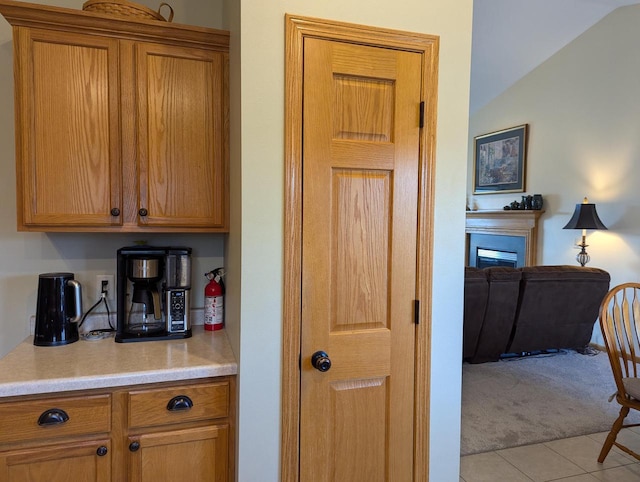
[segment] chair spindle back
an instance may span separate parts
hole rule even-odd
[[[619,394],[625,394],[622,378],[637,377],[640,358],[640,283],[624,283],[610,290],[603,300],[600,309],[600,324]]]

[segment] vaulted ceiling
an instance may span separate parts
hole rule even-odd
[[[609,13],[619,7],[639,3],[639,0],[474,0],[470,101],[470,115],[485,105]]]

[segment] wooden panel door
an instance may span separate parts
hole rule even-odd
[[[228,459],[229,441],[228,424],[175,430],[131,436],[128,441],[131,454],[129,467],[130,471],[129,478],[130,482],[173,482],[178,481],[201,482],[226,482],[230,481]],[[131,444],[139,444],[139,448],[133,449]]]
[[[414,434],[415,306],[417,261],[421,76],[422,56],[418,53],[306,37],[304,45],[303,123],[302,278],[300,478],[301,482],[348,481],[408,481],[413,479]],[[312,367],[312,355],[319,350],[327,353],[331,368],[324,372]]]
[[[139,224],[151,226],[180,226],[222,228],[227,226],[226,206],[227,192],[227,170],[225,141],[226,103],[225,99],[226,53],[155,44],[137,44],[136,49],[136,78],[138,89],[138,140],[139,210]]]
[[[121,224],[121,217],[110,214],[113,208],[121,209],[120,136],[119,123],[118,40],[78,34],[27,28],[15,28],[17,173],[18,179],[18,229],[27,229],[31,226],[105,226]]]
[[[24,481],[33,482],[111,482],[111,447],[109,439],[104,440],[94,440],[23,449],[0,453],[0,482]]]

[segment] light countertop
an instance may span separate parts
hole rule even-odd
[[[185,340],[151,341],[128,343],[116,343],[112,337],[94,341],[81,340],[67,345],[51,347],[33,346],[33,337],[29,337],[4,357],[0,359],[0,398],[14,396],[122,386],[231,375],[237,374],[237,364],[225,331],[205,331],[202,325],[192,327],[193,336]]]

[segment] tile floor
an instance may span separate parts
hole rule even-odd
[[[465,456],[461,458],[460,482],[528,482],[532,481],[591,482],[601,481],[614,482],[640,482],[640,462],[614,446],[602,465],[597,463],[597,457],[607,433],[599,433],[591,435],[583,436]],[[622,430],[617,440],[640,453],[640,426]]]

